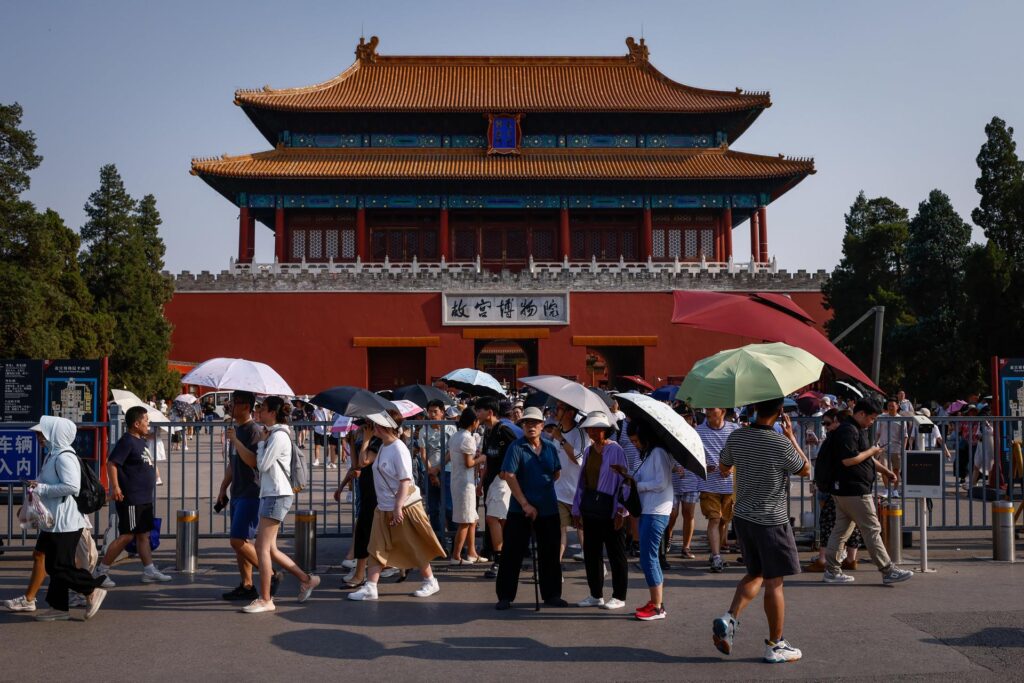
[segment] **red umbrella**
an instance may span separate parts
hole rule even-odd
[[[620,376],[620,378],[628,381],[648,391],[654,391],[656,388],[652,385],[639,376],[632,375],[630,376]]]
[[[826,364],[876,390],[882,392],[859,368],[812,325],[813,319],[790,299],[779,294],[763,293],[730,294],[714,292],[675,291],[672,322],[700,329],[747,337],[770,342],[783,342],[807,351]]]

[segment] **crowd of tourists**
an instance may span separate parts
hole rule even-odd
[[[912,448],[941,449],[971,486],[993,466],[984,451],[992,426],[983,420],[932,430],[919,429],[931,416],[987,414],[982,398],[941,406],[916,406],[901,392],[880,405],[867,398],[841,399],[811,392],[743,407],[692,410],[680,402],[671,403],[701,439],[707,471],[706,480],[683,468],[649,424],[628,420],[611,394],[605,410],[582,414],[568,404],[551,399],[542,408],[503,398],[455,395],[451,401],[427,402],[424,423],[411,428],[396,409],[356,418],[343,434],[329,426],[335,416],[307,403],[236,390],[226,404],[228,462],[215,501],[230,512],[230,545],[237,558],[239,583],[222,598],[244,602],[244,613],[272,612],[285,571],[298,580],[298,602],[307,601],[322,579],[303,570],[277,546],[277,535],[294,502],[293,460],[310,450],[314,466],[350,466],[333,497],[351,496],[357,515],[343,583],[350,601],[377,601],[380,580],[418,572],[421,583],[411,595],[426,599],[442,590],[430,564],[486,565],[483,577],[494,581],[497,611],[509,610],[516,602],[524,563],[532,565],[540,603],[556,609],[571,606],[562,591],[566,560],[583,562],[588,593],[572,598],[576,607],[621,611],[627,603],[629,557],[637,558],[649,593],[631,615],[642,622],[667,619],[664,580],[680,518],[679,557],[692,561],[696,506],[707,521],[707,571],[722,572],[729,553],[746,569],[727,612],[712,621],[713,643],[729,655],[742,612],[762,590],[769,629],[764,658],[771,662],[794,661],[802,654],[784,638],[783,578],[802,572],[787,503],[790,476],[813,477],[822,547],[802,571],[821,572],[826,585],[853,583],[860,550],[866,548],[885,585],[907,581],[913,573],[895,566],[886,551],[876,510],[877,496],[898,496],[902,450]],[[125,431],[108,458],[109,496],[117,515],[117,532],[100,557],[89,559],[90,521],[75,502],[85,478],[73,445],[77,427],[67,419],[46,416],[33,429],[46,452],[37,481],[26,484],[49,513],[50,526],[40,529],[26,594],[3,603],[10,610],[36,612],[36,596],[48,574],[47,609],[35,615],[39,621],[68,620],[70,607],[84,606],[86,620],[96,615],[112,587],[110,567],[129,543],[135,542],[144,584],[172,580],[154,565],[148,536],[154,527],[153,492],[159,481],[148,412],[141,405],[125,412]],[[293,428],[292,422],[315,422],[313,430]],[[566,557],[574,534],[581,550]],[[974,471],[959,464],[965,448]]]

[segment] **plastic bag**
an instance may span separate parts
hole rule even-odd
[[[19,522],[21,530],[34,529],[49,529],[54,526],[55,520],[48,510],[42,503],[38,495],[35,494],[34,488],[29,488],[25,491],[23,504],[18,513]]]

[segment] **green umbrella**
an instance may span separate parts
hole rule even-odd
[[[824,364],[808,352],[781,342],[775,343],[753,344],[737,349],[729,349],[696,362],[677,393],[677,399],[687,401],[692,407],[736,407],[784,396],[819,379]]]

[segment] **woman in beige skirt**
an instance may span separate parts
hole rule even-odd
[[[377,502],[368,548],[369,564],[367,580],[363,587],[347,596],[352,600],[374,600],[378,598],[377,584],[384,566],[392,566],[402,569],[419,568],[424,580],[420,588],[412,594],[416,597],[429,597],[439,591],[439,585],[432,572],[430,562],[439,557],[445,557],[445,553],[433,532],[423,506],[420,491],[413,481],[412,459],[409,450],[399,437],[401,416],[396,410],[367,416],[368,420],[374,423],[374,434],[383,441],[376,459],[372,465]]]

